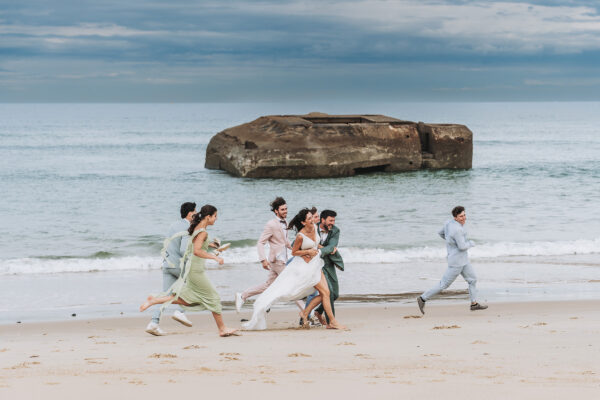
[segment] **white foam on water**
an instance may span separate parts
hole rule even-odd
[[[161,263],[161,257],[130,257],[96,258],[65,258],[59,259],[27,258],[0,260],[0,275],[59,273],[66,272],[83,272],[160,269]],[[577,254],[600,254],[600,237],[592,240],[581,240],[557,242],[547,242],[543,241],[522,243],[510,242],[487,243],[478,245],[469,251],[471,260],[484,259],[490,259],[515,256],[557,256]],[[360,248],[356,247],[340,248],[345,264],[390,264],[423,261],[444,261],[446,254],[445,246],[436,247],[417,247],[393,250],[376,248]],[[222,254],[227,265],[259,263],[255,246],[231,248]],[[209,265],[216,262],[209,260]]]

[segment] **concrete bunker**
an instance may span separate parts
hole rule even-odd
[[[251,122],[227,129],[213,136],[206,150],[206,168],[224,170],[235,176],[261,178],[312,178],[346,176],[376,172],[389,172],[417,170],[422,168],[435,169],[467,169],[472,167],[472,133],[466,126],[457,124],[431,124],[401,120],[383,115],[372,114],[352,115],[331,115],[320,113],[313,113],[305,115],[283,115],[263,116]]]

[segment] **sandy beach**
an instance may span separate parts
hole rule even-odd
[[[8,399],[55,399],[82,395],[87,399],[104,399],[108,396],[156,399],[177,396],[214,397],[219,396],[269,399],[319,397],[340,394],[348,398],[358,398],[367,394],[372,398],[440,397],[454,399],[469,397],[534,399],[597,398],[600,391],[600,301],[492,303],[487,311],[470,312],[467,305],[440,300],[428,302],[425,316],[421,317],[415,305],[379,304],[339,307],[338,318],[351,330],[333,331],[322,328],[298,329],[295,309],[273,310],[269,316],[269,331],[242,332],[240,337],[218,338],[211,316],[206,313],[190,315],[195,326],[187,328],[166,317],[161,325],[171,334],[156,338],[143,332],[148,317],[0,325],[0,397]],[[239,326],[239,318],[249,318],[249,309],[241,313],[225,312],[224,317],[229,326]]]

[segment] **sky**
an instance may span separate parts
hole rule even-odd
[[[0,102],[234,102],[316,100],[449,101],[600,101],[600,1],[466,1],[452,0],[261,1],[19,0],[0,0]]]

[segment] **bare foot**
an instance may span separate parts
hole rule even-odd
[[[235,329],[225,328],[219,331],[219,336],[224,337],[235,336],[239,336],[239,334],[235,333],[239,330]]]
[[[322,325],[325,326],[327,326],[328,325],[324,316],[320,313],[316,311],[314,311],[314,314]]]
[[[346,330],[348,329],[344,326],[340,324],[335,320],[333,321],[332,321],[325,327],[328,329]]]
[[[153,296],[148,296],[147,301],[142,304],[139,309],[141,313],[142,312],[144,311],[148,308],[153,305],[152,300],[153,302],[154,298]]]
[[[302,311],[298,313],[301,319],[302,325],[305,328],[309,326],[309,322],[308,317],[305,313],[306,312]]]

